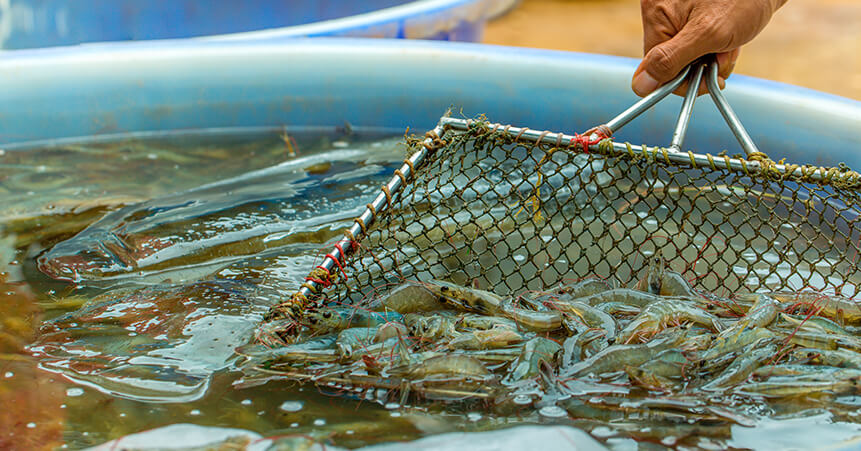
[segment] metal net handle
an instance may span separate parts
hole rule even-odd
[[[331,286],[337,278],[336,266],[344,274],[343,265],[347,258],[354,253],[360,240],[367,235],[368,228],[374,224],[378,216],[391,209],[392,204],[415,174],[416,168],[421,166],[430,154],[446,145],[441,136],[446,128],[442,120],[434,129],[427,132],[417,151],[405,160],[401,168],[394,171],[394,175],[389,182],[381,187],[381,193],[369,204],[361,215],[353,220],[354,224],[345,232],[344,236],[324,258],[321,264],[314,268],[305,279],[299,290],[288,299],[272,307],[264,318],[265,321],[283,318],[299,319],[311,302],[311,298],[321,290]]]

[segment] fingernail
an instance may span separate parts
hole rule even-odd
[[[632,82],[632,88],[635,93],[640,96],[644,96],[657,89],[658,83],[647,71],[643,71],[636,75]]]

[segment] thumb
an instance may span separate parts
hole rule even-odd
[[[649,50],[635,73],[632,83],[632,88],[637,95],[644,96],[650,93],[679,74],[685,67],[699,57],[708,53],[703,44],[703,36],[692,31],[692,27],[688,26],[684,28],[677,34],[670,39],[654,46]]]

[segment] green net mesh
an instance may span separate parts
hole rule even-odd
[[[728,169],[728,157],[706,155],[711,167],[696,167],[669,161],[663,149],[615,151],[609,139],[602,142],[597,151],[587,152],[571,143],[541,144],[482,121],[470,121],[466,130],[445,129],[434,147],[401,192],[391,194],[388,210],[377,215],[358,242],[357,251],[344,263],[338,282],[325,292],[328,299],[355,303],[375,290],[403,280],[442,279],[507,295],[548,288],[562,282],[596,276],[626,287],[647,267],[649,256],[660,253],[668,267],[683,274],[698,289],[725,296],[740,292],[812,289],[854,298],[861,290],[861,270],[858,263],[861,244],[858,174],[849,170],[786,166],[790,170],[778,172],[771,161],[763,158],[755,166],[741,159],[742,169]],[[818,170],[823,177],[811,177]]]

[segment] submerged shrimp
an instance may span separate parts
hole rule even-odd
[[[712,391],[718,391],[723,389],[743,382],[760,366],[769,358],[775,355],[778,347],[774,344],[768,344],[763,347],[752,347],[740,355],[722,372],[716,377],[708,383],[701,387],[703,390]]]
[[[439,297],[430,290],[421,285],[412,283],[406,283],[397,287],[380,299],[379,304],[382,309],[388,309],[403,314],[421,312],[427,312],[439,310],[443,307],[439,301]]]
[[[492,374],[479,359],[464,355],[453,354],[432,357],[417,363],[388,369],[388,374],[395,376],[406,377],[415,379],[438,376],[485,377],[491,376]]]

